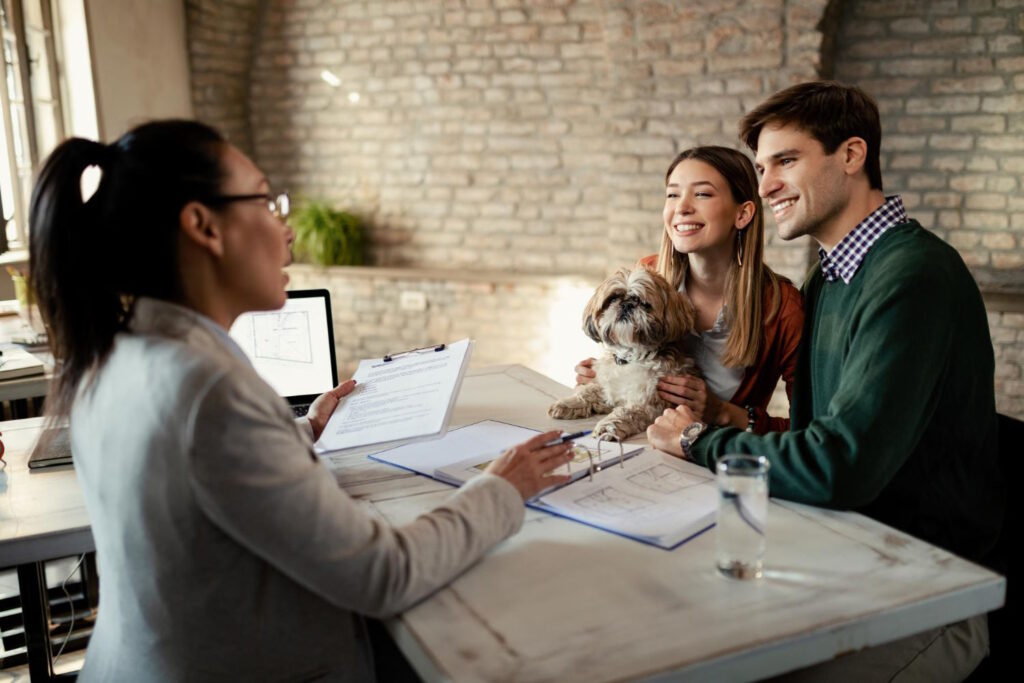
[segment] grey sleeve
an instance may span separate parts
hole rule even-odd
[[[271,404],[225,374],[195,399],[189,422],[190,473],[197,503],[206,515],[231,538],[303,586],[337,606],[376,617],[402,611],[460,574],[495,544],[519,530],[525,513],[522,500],[513,486],[496,475],[478,476],[436,509],[397,529],[369,515],[343,491],[299,435],[299,427],[285,416],[277,414]]]

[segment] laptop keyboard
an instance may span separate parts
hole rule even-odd
[[[300,405],[294,405],[292,406],[295,417],[301,417],[306,416],[310,407],[310,404],[304,404]]]

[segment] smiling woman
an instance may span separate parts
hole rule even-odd
[[[706,423],[743,428],[760,433],[788,429],[788,419],[770,417],[765,410],[781,376],[790,394],[803,315],[799,292],[786,280],[775,274],[763,261],[764,221],[756,176],[750,160],[740,152],[725,147],[709,146],[688,149],[675,157],[665,176],[664,230],[659,254],[642,259],[639,264],[655,270],[692,302],[696,312],[695,331],[684,341],[687,352],[693,357],[703,377],[664,376],[659,382],[659,395],[670,403],[689,406]],[[587,360],[577,368],[579,382],[589,382],[592,372]],[[678,443],[669,451],[679,453]]]

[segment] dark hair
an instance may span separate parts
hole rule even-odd
[[[758,179],[751,161],[742,153],[734,149],[718,146],[702,146],[685,150],[673,160],[666,174],[666,185],[675,168],[683,161],[694,160],[706,163],[720,173],[727,182],[732,198],[737,205],[751,201],[754,206],[754,215],[743,230],[737,231],[736,246],[737,259],[732,260],[726,283],[725,305],[730,325],[730,330],[722,358],[723,364],[728,367],[747,367],[756,363],[766,321],[772,320],[780,306],[779,278],[763,261],[764,225],[764,210],[758,191]],[[687,255],[676,251],[667,232],[663,231],[657,270],[671,284],[678,289],[686,277],[689,262]],[[765,310],[765,287],[770,287],[773,293],[770,310]]]
[[[758,139],[762,129],[769,124],[793,125],[808,133],[822,144],[827,154],[832,154],[842,142],[852,137],[861,137],[867,144],[866,171],[871,189],[882,190],[880,158],[881,129],[878,109],[874,100],[860,88],[833,81],[814,81],[795,85],[774,94],[744,117],[739,124],[739,138],[753,151],[757,151]]]
[[[55,417],[68,412],[78,384],[89,369],[103,362],[112,347],[115,334],[127,326],[135,297],[146,296],[169,300],[180,299],[181,287],[178,265],[179,214],[185,203],[217,193],[224,176],[220,161],[225,139],[216,131],[203,124],[178,119],[141,124],[110,145],[78,138],[68,139],[54,150],[40,171],[32,194],[29,217],[30,233],[30,283],[47,326],[58,368],[47,409]],[[97,166],[102,173],[95,193],[83,202],[82,175],[89,166]]]

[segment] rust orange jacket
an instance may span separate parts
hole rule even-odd
[[[781,304],[777,313],[765,326],[756,363],[747,368],[739,387],[729,402],[741,407],[753,406],[755,414],[754,432],[760,434],[772,431],[788,431],[790,419],[770,416],[767,412],[767,406],[780,378],[785,382],[787,397],[791,398],[799,344],[803,322],[803,305],[800,293],[788,280],[780,279]],[[657,253],[639,260],[638,265],[653,269],[657,268]],[[770,288],[765,293],[765,310],[770,311],[773,304],[773,293]]]

